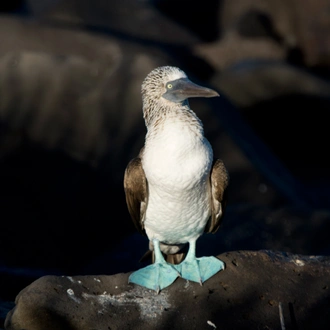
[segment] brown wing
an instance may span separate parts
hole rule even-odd
[[[204,231],[208,233],[215,233],[218,229],[221,223],[221,220],[223,216],[226,204],[226,191],[229,181],[229,176],[224,164],[220,159],[214,161],[211,171],[210,178],[211,199],[212,207],[212,214],[206,226]]]
[[[147,182],[140,158],[133,158],[129,163],[125,171],[124,178],[124,188],[126,199],[127,206],[133,222],[137,229],[140,233],[145,235],[144,226],[144,220],[148,199],[148,191]]]

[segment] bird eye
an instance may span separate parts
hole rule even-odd
[[[170,83],[168,85],[167,83],[167,88],[170,89],[174,86]]]

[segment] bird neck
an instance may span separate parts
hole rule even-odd
[[[189,104],[186,99],[183,103],[159,104],[156,103],[152,104],[148,103],[148,105],[143,107],[143,112],[145,123],[149,133],[158,131],[163,128],[166,122],[170,121],[180,123],[185,126],[188,127],[198,135],[203,136],[204,134],[202,122],[200,120],[192,109],[190,109]]]

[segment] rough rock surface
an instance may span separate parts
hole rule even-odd
[[[281,322],[288,329],[327,329],[330,321],[330,257],[305,256],[265,251],[244,251],[230,252],[217,256],[226,263],[226,269],[205,282],[203,286],[180,279],[176,280],[171,286],[159,293],[128,283],[129,273],[109,276],[104,275],[86,276],[45,276],[32,283],[18,294],[15,308],[8,313],[5,325],[6,330],[47,330],[131,329],[265,329],[281,329]]]

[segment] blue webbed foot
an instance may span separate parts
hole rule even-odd
[[[158,292],[172,284],[178,276],[180,276],[179,272],[171,265],[166,263],[167,262],[163,263],[155,263],[136,271],[131,274],[128,281],[145,287],[154,290]]]
[[[193,281],[201,284],[220,271],[224,269],[225,267],[224,263],[220,260],[214,257],[203,257],[199,258],[187,258],[182,262],[178,265],[176,265],[176,269],[178,270],[181,275],[181,277],[190,281]]]
[[[129,276],[129,282],[131,282],[159,292],[161,290],[171,285],[180,274],[173,265],[166,262],[161,253],[159,244],[159,240],[153,240],[154,245],[155,257],[155,263],[134,272]]]
[[[225,264],[220,260],[214,257],[205,257],[197,258],[195,253],[196,249],[196,240],[191,240],[189,243],[189,249],[186,258],[178,265],[174,265],[180,274],[182,278],[202,284],[204,282],[221,270],[225,269]]]

